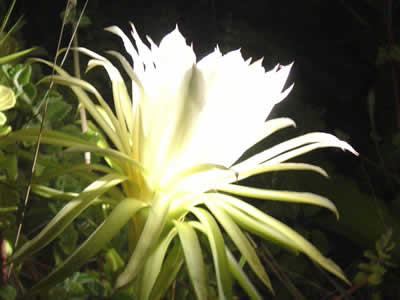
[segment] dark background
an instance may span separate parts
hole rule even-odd
[[[361,152],[366,151],[370,132],[366,97],[370,88],[380,84],[377,80],[381,72],[385,74],[379,78],[387,83],[384,93],[377,98],[377,118],[381,121],[378,125],[390,134],[397,130],[396,123],[397,117],[389,65],[376,67],[378,48],[387,46],[387,20],[384,1],[377,1],[377,6],[371,1],[318,1],[314,0],[300,1],[227,1],[209,0],[187,1],[111,1],[89,0],[86,13],[93,23],[79,32],[80,45],[99,52],[117,47],[122,50],[119,39],[101,29],[111,25],[118,25],[126,31],[130,30],[128,22],[133,21],[142,37],[149,34],[156,43],[177,24],[189,43],[193,43],[198,59],[211,51],[217,43],[224,52],[241,47],[243,56],[257,58],[264,57],[265,68],[271,68],[277,63],[285,64],[295,61],[290,81],[295,83],[294,90],[281,106],[286,106],[282,113],[295,118],[301,129],[303,122],[307,123],[307,116],[296,115],[296,106],[311,106],[313,111],[317,111],[326,128],[317,128],[320,124],[316,124],[313,129],[333,131],[339,129],[348,135],[352,145]],[[60,13],[65,9],[65,1],[20,1],[16,5],[15,17],[24,14],[28,25],[23,28],[24,39],[28,45],[39,45],[48,51],[49,58],[54,56],[61,25]],[[398,1],[394,1],[392,9],[394,16],[398,9]],[[70,29],[64,41],[64,47],[70,35]],[[395,41],[399,30],[394,30]],[[84,0],[77,4],[82,8]]]

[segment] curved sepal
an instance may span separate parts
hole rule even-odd
[[[274,292],[269,278],[262,264],[259,259],[257,254],[254,248],[248,239],[239,227],[226,212],[215,204],[212,197],[208,197],[205,201],[206,205],[222,226],[234,243],[248,263],[252,269],[258,277],[271,292]]]
[[[146,263],[144,267],[142,278],[142,283],[140,286],[139,295],[139,299],[145,299],[143,300],[151,299],[149,296],[159,275],[161,271],[162,266],[170,244],[174,237],[176,236],[177,232],[176,228],[172,228],[165,238],[163,239],[152,253]]]
[[[224,300],[228,300],[232,299],[232,279],[231,275],[229,271],[228,261],[226,256],[224,239],[220,230],[216,222],[210,213],[205,210],[205,209],[194,207],[190,209],[193,214],[199,219],[200,223],[196,222],[190,222],[188,223],[205,233],[209,241],[214,263],[215,268],[218,287],[218,293],[219,299]]]
[[[222,205],[229,214],[233,213],[237,210],[242,211],[244,216],[245,215],[249,216],[259,223],[260,223],[264,226],[268,226],[281,234],[287,237],[295,248],[306,255],[315,262],[328,271],[347,283],[350,283],[339,266],[335,264],[332,260],[326,257],[314,246],[299,234],[288,226],[251,205],[243,201],[233,197],[220,197],[219,205]],[[236,221],[238,222],[242,221],[240,215],[236,215]],[[233,208],[235,209],[230,209],[229,207]]]
[[[232,199],[240,200],[233,197],[221,194],[215,194],[214,196],[217,205],[221,207],[226,212],[231,216],[235,223],[245,230],[273,243],[277,244],[281,247],[297,255],[299,251],[297,246],[282,232],[277,230],[271,226],[265,224],[253,218],[253,216],[237,208],[237,206],[231,205]]]
[[[109,174],[90,184],[80,195],[69,201],[46,226],[44,229],[31,240],[27,242],[10,257],[10,261],[13,262],[18,261],[27,255],[31,255],[44,247],[57,237],[75,218],[95,200],[114,186],[128,179],[126,176],[122,176],[118,174]]]
[[[178,243],[175,243],[171,250],[168,253],[168,255],[164,263],[161,271],[159,275],[152,291],[150,295],[149,299],[154,300],[159,300],[163,297],[167,290],[175,279],[184,262],[182,246]]]
[[[253,198],[287,202],[300,203],[311,204],[319,206],[324,207],[330,210],[339,218],[339,215],[335,205],[328,199],[324,197],[312,193],[302,192],[284,191],[264,189],[256,188],[233,184],[224,184],[226,185],[219,186],[218,190],[229,193],[242,196]]]
[[[143,267],[146,261],[154,249],[153,249],[164,227],[169,207],[170,198],[167,196],[164,197],[157,192],[153,197],[151,209],[138,242],[133,253],[130,258],[127,265],[122,273],[118,277],[116,281],[116,287],[121,287],[127,284],[131,281],[134,280],[138,273]]]
[[[205,268],[201,249],[200,244],[195,231],[191,226],[185,223],[176,221],[174,224],[177,229],[183,250],[185,258],[186,265],[196,296],[198,300],[207,300],[207,290],[205,272]]]
[[[229,263],[229,268],[231,272],[240,285],[244,290],[251,300],[260,300],[264,299],[262,297],[245,273],[230,251],[226,249],[228,261]]]
[[[61,264],[55,269],[45,278],[35,285],[29,293],[33,294],[37,293],[44,289],[46,289],[63,279],[81,266],[87,262],[87,260],[103,249],[106,245],[120,230],[129,220],[133,216],[141,209],[147,206],[143,201],[130,198],[126,198],[118,204],[106,219],[91,235],[82,245],[78,248]]]

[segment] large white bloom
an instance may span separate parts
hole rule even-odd
[[[265,134],[265,121],[274,105],[286,97],[292,87],[282,91],[292,65],[278,66],[266,73],[259,60],[254,63],[244,60],[239,50],[222,55],[217,46],[213,52],[196,63],[195,54],[177,28],[163,38],[158,47],[149,37],[150,49],[142,41],[132,24],[132,34],[137,47],[134,48],[126,35],[116,27],[110,27],[109,30],[121,36],[125,46],[133,61],[133,70],[137,77],[133,82],[133,110],[140,110],[141,115],[140,119],[143,130],[140,160],[144,167],[149,170],[156,185],[166,183],[178,172],[200,164],[213,164],[229,168],[248,149]]]
[[[103,66],[107,71],[112,83],[114,106],[113,110],[93,86],[82,80],[73,77],[60,68],[40,59],[35,60],[52,66],[58,74],[43,79],[70,86],[83,106],[88,110],[103,134],[107,136],[95,146],[86,141],[57,132],[43,131],[41,142],[67,146],[71,150],[96,152],[103,156],[110,167],[93,165],[85,167],[105,173],[78,195],[65,194],[65,198],[74,197],[37,236],[16,251],[12,259],[16,261],[39,250],[50,242],[88,206],[99,199],[115,205],[112,212],[91,236],[61,265],[33,288],[36,292],[60,279],[93,256],[130,220],[129,238],[132,253],[125,268],[116,281],[118,287],[134,281],[138,299],[160,299],[185,261],[197,298],[208,299],[204,265],[197,231],[207,235],[215,267],[219,299],[232,299],[232,274],[252,299],[262,299],[256,289],[225,244],[221,229],[225,231],[257,277],[272,291],[269,278],[254,249],[243,230],[257,235],[296,253],[303,253],[327,270],[346,281],[345,276],[339,266],[324,256],[310,243],[289,227],[233,195],[252,197],[262,199],[313,204],[327,208],[338,215],[335,205],[324,197],[308,193],[262,189],[243,186],[237,183],[240,179],[266,172],[288,170],[308,170],[327,175],[323,169],[313,165],[285,161],[318,148],[337,147],[356,153],[350,145],[329,134],[316,132],[290,139],[238,162],[244,152],[259,141],[280,129],[295,125],[291,119],[283,118],[265,121],[274,105],[286,97],[292,88],[284,88],[291,66],[278,66],[266,73],[260,60],[253,63],[245,61],[238,50],[222,55],[218,48],[198,62],[193,51],[177,28],[163,38],[159,46],[148,38],[150,48],[142,41],[132,25],[134,45],[117,26],[106,29],[121,37],[133,62],[128,62],[122,55],[114,51],[108,52],[117,57],[132,81],[132,95],[130,95],[117,68],[106,58],[86,49],[78,49],[92,57],[87,67]],[[33,128],[12,133],[3,143],[8,143],[15,140],[35,140],[38,131]],[[36,190],[52,195],[64,194],[39,186]],[[171,240],[179,236],[179,242],[170,249]],[[81,166],[68,172],[85,168]]]

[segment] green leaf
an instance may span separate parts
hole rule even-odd
[[[66,227],[66,228],[59,236],[58,240],[58,244],[63,252],[67,255],[70,255],[76,247],[78,240],[79,236],[72,223],[70,226]]]
[[[6,207],[0,207],[0,213],[6,213],[16,211],[18,210],[18,207],[16,206],[10,206]]]
[[[7,126],[3,127],[0,126],[0,137],[7,135],[11,132],[12,129],[11,126]],[[0,114],[1,116],[1,111]]]
[[[20,71],[15,74],[14,80],[15,80],[22,86],[26,85],[26,84],[30,83],[31,74],[32,72],[32,67],[29,65],[25,65]]]
[[[0,205],[3,206],[11,206],[18,205],[20,202],[20,195],[19,193],[14,187],[3,184],[1,184],[0,187]]]
[[[25,55],[35,50],[35,48],[31,48],[29,49],[23,50],[6,56],[0,57],[0,65],[9,62]]]
[[[3,20],[0,29],[0,33],[4,32],[6,26],[11,14],[16,2],[16,0],[12,0],[12,1],[7,11],[7,12],[3,18]]]
[[[15,288],[13,286],[9,285],[1,285],[0,288],[0,299],[3,300],[12,300],[16,299],[17,292]]]
[[[379,285],[382,281],[383,279],[381,274],[377,273],[373,273],[367,277],[369,278],[367,279],[369,284],[375,286]]]
[[[370,250],[366,250],[365,252],[364,250],[364,256],[372,260],[377,260],[378,258],[374,251]]]
[[[130,157],[124,153],[113,149],[104,149],[93,145],[89,142],[85,140],[66,134],[55,131],[49,130],[43,130],[41,138],[41,142],[45,144],[60,145],[58,146],[70,147],[67,151],[91,152],[98,153],[102,155],[111,157],[119,161],[121,164],[128,163],[131,165],[135,166],[139,169],[144,172],[143,168],[140,163]],[[39,132],[39,128],[29,128],[15,131],[2,140],[2,146],[12,143],[16,141],[31,141],[36,142]]]
[[[116,172],[112,169],[106,166],[99,164],[88,164],[82,163],[84,164],[79,164],[71,166],[51,166],[51,173],[47,173],[40,176],[38,176],[34,178],[34,182],[42,182],[47,180],[51,178],[53,178],[64,175],[69,175],[80,172],[90,173],[94,171],[100,172],[103,173],[114,173]]]
[[[106,269],[108,265],[108,268],[113,272],[115,272],[122,268],[124,265],[124,261],[115,249],[116,248],[111,248],[106,252],[105,257],[106,265]]]
[[[0,45],[1,45],[8,39],[10,35],[14,32],[21,26],[22,20],[23,17],[21,16],[11,27],[8,31],[4,34],[5,27],[12,10],[15,3],[15,1],[13,1],[5,17],[4,18],[1,29],[0,30],[1,36]]]
[[[201,223],[195,222],[188,222],[192,225],[197,229],[203,231],[206,235],[209,241],[215,267],[218,287],[218,291],[219,299],[223,300],[232,299],[232,279],[231,275],[229,271],[229,267],[227,258],[225,250],[225,245],[222,234],[219,229],[217,224],[212,215],[205,210],[201,208],[194,207],[190,209],[193,214],[199,219]]]
[[[4,124],[7,122],[7,118],[5,114],[0,111],[0,126],[6,125]]]
[[[31,103],[32,103],[35,98],[37,94],[37,90],[35,85],[31,83],[26,83],[22,88],[25,95],[30,99]]]
[[[89,17],[85,16],[82,16],[81,20],[80,21],[79,26],[84,27],[92,24],[92,23]]]
[[[51,198],[63,200],[67,200],[68,201],[74,198],[78,197],[79,194],[77,193],[66,192],[60,191],[56,189],[50,188],[42,185],[32,184],[31,186],[32,190],[35,194],[39,195],[45,198]]]
[[[58,131],[48,130],[43,130],[41,138],[41,142],[43,143],[57,145],[67,147],[78,147],[84,145],[92,146],[92,144],[84,139],[80,138],[67,134]],[[2,140],[2,144],[5,145],[19,141],[32,141],[36,142],[39,134],[40,134],[40,128],[26,128],[19,130],[15,131],[6,138]]]
[[[63,11],[60,13],[60,17],[62,21],[65,21],[65,24],[73,23],[77,17],[76,18],[77,14],[76,9],[75,7],[68,10],[68,14],[66,15],[65,16],[66,12],[67,11]]]
[[[35,285],[29,293],[33,294],[37,293],[52,286],[56,283],[63,279],[81,266],[87,262],[87,260],[99,252],[120,230],[129,220],[133,216],[140,210],[148,205],[142,201],[131,198],[126,198],[118,204],[106,219],[91,235],[80,247],[75,250],[73,254],[66,259],[63,263],[54,270],[45,278]]]
[[[95,200],[109,189],[114,186],[128,179],[127,177],[116,174],[108,174],[91,184],[77,197],[73,199],[63,207],[53,219],[46,225],[44,229],[31,240],[25,243],[22,247],[18,249],[10,259],[10,261],[18,261],[27,255],[31,255],[47,245],[53,240],[85,209]]]
[[[72,106],[64,101],[54,99],[50,104],[47,109],[46,118],[50,121],[62,121],[72,109]]]
[[[182,222],[175,221],[174,224],[177,229],[180,239],[181,243],[184,253],[186,265],[198,300],[207,300],[207,291],[205,273],[205,268],[202,254],[200,244],[195,231],[191,226]]]
[[[5,163],[5,165],[7,173],[9,179],[14,181],[17,180],[18,174],[18,166],[17,155],[15,153],[7,155],[7,159]]]
[[[1,85],[0,86],[0,112],[14,107],[16,103],[16,98],[14,93],[12,89],[8,87]]]

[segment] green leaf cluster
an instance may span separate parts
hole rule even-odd
[[[382,283],[384,275],[386,274],[389,268],[397,268],[398,266],[392,261],[392,257],[391,252],[396,247],[396,243],[391,240],[392,234],[392,230],[390,229],[385,233],[376,241],[374,250],[367,250],[364,252],[364,256],[369,262],[358,264],[359,271],[354,278],[354,282],[359,284],[365,282],[372,286],[376,286]]]

